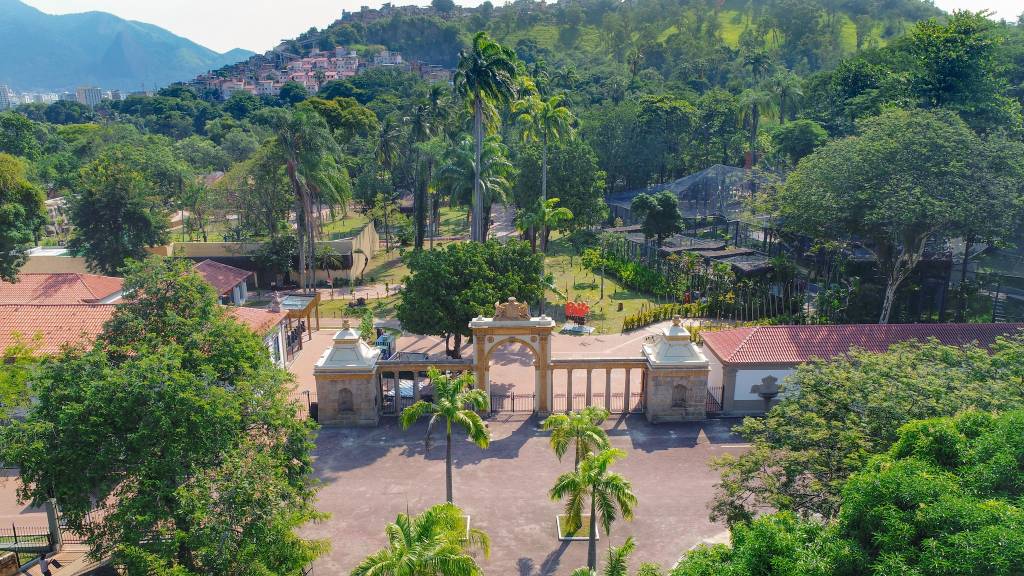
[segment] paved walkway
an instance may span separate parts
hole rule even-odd
[[[586,563],[587,542],[559,542],[555,535],[555,517],[563,507],[546,496],[558,475],[571,469],[571,460],[559,462],[549,448],[547,434],[539,431],[536,418],[516,415],[488,420],[493,443],[484,451],[459,436],[453,447],[455,502],[472,516],[472,525],[487,532],[492,540],[491,558],[481,561],[485,572],[505,576],[563,575]],[[391,418],[375,429],[321,429],[315,454],[315,472],[322,482],[319,509],[332,514],[330,519],[303,530],[306,536],[329,539],[332,549],[315,567],[319,573],[346,574],[364,557],[385,545],[384,526],[402,512],[417,512],[444,500],[444,447],[438,442],[427,455],[423,446],[424,422],[404,433]],[[613,446],[625,450],[628,456],[614,467],[630,481],[638,498],[634,522],[615,522],[610,539],[602,530],[598,551],[603,556],[609,544],[621,544],[627,536],[634,536],[638,545],[632,561],[633,569],[643,561],[654,561],[668,568],[690,547],[707,539],[722,539],[724,527],[708,521],[708,508],[718,476],[707,464],[712,458],[746,449],[729,431],[735,420],[717,420],[693,424],[650,425],[640,415],[606,422]]]

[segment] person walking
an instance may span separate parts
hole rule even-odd
[[[53,576],[49,568],[51,563],[47,559],[45,553],[41,553],[39,557],[39,564],[41,571],[42,576]]]

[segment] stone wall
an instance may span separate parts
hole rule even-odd
[[[352,374],[320,374],[316,376],[316,382],[318,406],[318,423],[328,426],[374,426],[378,424],[381,401],[375,373],[354,373]]]
[[[666,369],[648,368],[646,387],[646,414],[649,422],[675,422],[704,420],[706,416],[707,385],[709,372],[708,368],[686,369]]]

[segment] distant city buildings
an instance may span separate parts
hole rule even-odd
[[[338,46],[332,51],[322,51],[314,47],[305,58],[288,53],[283,45],[274,51],[253,58],[233,68],[234,73],[228,76],[216,75],[210,73],[199,76],[190,84],[203,90],[216,92],[225,100],[236,92],[244,91],[257,96],[276,97],[285,83],[292,82],[300,84],[312,93],[319,91],[322,86],[331,81],[353,77],[369,68],[395,68],[414,73],[431,82],[450,82],[453,72],[445,67],[418,62],[410,63],[404,60],[400,53],[384,50],[377,53],[368,61],[361,60],[355,51],[343,46]]]
[[[75,95],[78,102],[92,108],[99,104],[103,97],[103,93],[101,89],[96,87],[77,87]]]
[[[0,84],[0,111],[7,110],[14,107],[18,104],[16,94],[5,84]]]

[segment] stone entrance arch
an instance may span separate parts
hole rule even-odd
[[[530,317],[527,304],[520,303],[510,297],[507,303],[496,303],[494,317],[476,317],[470,323],[474,345],[474,370],[477,386],[491,396],[489,370],[492,353],[507,343],[519,343],[525,345],[531,352],[534,358],[535,382],[535,411],[545,413],[552,411],[549,403],[551,348],[551,336],[556,323],[548,316]]]

